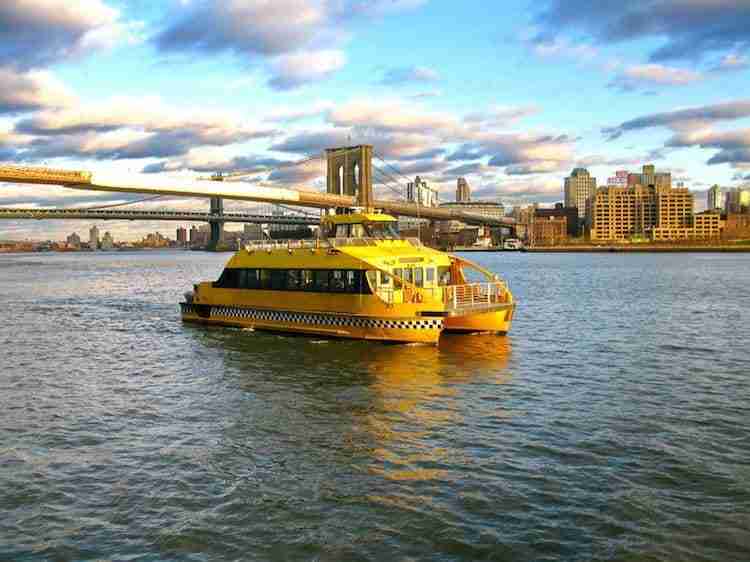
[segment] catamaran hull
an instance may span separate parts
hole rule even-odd
[[[511,304],[500,310],[470,314],[459,316],[452,316],[444,318],[444,331],[454,333],[465,333],[488,332],[496,333],[504,335],[508,333],[510,329],[514,310],[514,306]]]
[[[216,305],[204,305],[181,303],[182,321],[187,322],[301,334],[315,336],[382,341],[386,342],[436,344],[444,326],[444,319],[439,317],[387,318],[340,314],[314,313]]]

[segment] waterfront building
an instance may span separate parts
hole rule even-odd
[[[649,164],[642,167],[642,173],[629,173],[627,185],[630,186],[654,186],[658,188],[672,188],[672,180],[670,172],[656,172],[654,165]]]
[[[724,208],[724,198],[723,194],[719,185],[714,185],[708,190],[707,195],[707,210],[720,209]]]
[[[176,238],[178,245],[183,246],[187,245],[187,232],[186,228],[182,227],[179,227],[176,231]]]
[[[107,230],[104,234],[101,241],[101,250],[112,250],[114,247],[114,240],[111,234]]]
[[[566,207],[577,207],[579,218],[583,219],[587,217],[589,213],[591,201],[596,192],[597,184],[597,179],[591,176],[587,169],[583,168],[575,168],[569,177],[565,178],[564,182],[565,204]]]
[[[514,217],[516,220],[516,236],[518,239],[528,241],[531,237],[531,225],[534,219],[536,211],[539,207],[536,205],[529,205],[527,206],[514,208]]]
[[[165,237],[158,232],[154,232],[156,233],[151,233],[146,236],[141,243],[142,247],[156,248],[160,248],[169,247],[170,243],[169,239]]]
[[[729,240],[735,240],[739,239],[748,240],[750,239],[750,213],[743,214],[728,214],[722,232],[722,238]]]
[[[750,189],[746,188],[736,188],[726,192],[726,212],[736,214],[750,213]]]
[[[421,179],[420,176],[416,176],[414,182],[407,183],[407,200],[411,203],[415,203],[422,206],[431,207],[436,207],[438,204],[438,191],[435,189],[430,187],[427,182]]]
[[[527,238],[530,246],[552,246],[563,243],[567,240],[568,236],[567,216],[560,216],[551,215],[547,216],[534,217],[532,222],[528,229]],[[576,214],[575,221],[579,220]]]
[[[566,207],[561,203],[556,203],[554,208],[534,208],[533,213],[535,221],[539,219],[562,218],[566,219],[566,236],[571,237],[577,237],[579,234],[579,220],[578,209],[574,207]]]
[[[723,227],[723,223],[721,214],[719,210],[708,210],[694,215],[693,220],[693,227],[692,238],[701,239],[714,239],[720,237]]]
[[[469,201],[457,202],[449,202],[441,203],[438,207],[480,215],[495,219],[501,219],[505,217],[505,207],[501,202],[485,201]],[[440,232],[457,232],[467,227],[462,221],[450,220],[450,221],[440,221]]]
[[[76,233],[72,233],[66,238],[66,242],[69,247],[75,248],[79,248],[81,244],[81,240],[80,236]]]
[[[467,203],[471,201],[471,189],[466,179],[460,176],[457,180],[456,197],[456,203]]]
[[[648,186],[636,185],[600,188],[595,195],[592,208],[592,224],[590,233],[592,241],[624,241],[636,239],[648,239],[656,241],[663,241],[710,238],[719,237],[721,230],[721,214],[711,211],[694,216],[694,195],[686,188],[659,187],[652,184]]]
[[[98,249],[99,243],[99,229],[95,225],[90,228],[89,234],[89,247],[93,250]]]
[[[623,187],[627,186],[628,182],[628,178],[629,174],[627,170],[619,170],[615,172],[615,176],[608,178],[607,183],[608,186]]]

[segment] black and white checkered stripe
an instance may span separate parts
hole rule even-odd
[[[297,324],[327,326],[341,326],[367,328],[423,330],[441,330],[443,326],[443,318],[435,318],[391,319],[342,315],[292,312],[222,306],[212,306],[210,313],[210,318],[233,318],[251,320],[281,322],[291,324]],[[197,314],[196,307],[190,304],[181,303],[183,313],[190,314]]]

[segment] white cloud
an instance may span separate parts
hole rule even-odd
[[[642,65],[632,65],[625,68],[618,74],[610,84],[611,87],[617,87],[625,91],[647,88],[657,86],[683,86],[700,81],[704,78],[701,73],[685,69],[670,67],[659,64],[644,64]]]
[[[92,49],[107,45],[111,46],[115,38],[122,37],[129,26],[119,21],[120,12],[100,0],[80,0],[73,2],[66,0],[4,0],[0,5],[0,28],[2,35],[0,46],[0,65],[28,68],[42,67],[87,52]]]
[[[411,104],[407,105],[399,99],[381,100],[355,99],[343,105],[338,106],[329,113],[329,121],[338,126],[355,126],[372,128],[384,131],[392,131],[432,134],[454,130],[459,124],[459,120],[450,114],[423,110]]]
[[[338,50],[321,50],[315,51],[303,52],[281,55],[273,59],[270,65],[273,76],[269,82],[270,86],[279,90],[286,90],[298,87],[304,84],[321,80],[330,76],[344,66],[346,62],[345,52]]]
[[[6,113],[16,113],[45,108],[67,106],[74,102],[76,98],[70,90],[59,80],[48,71],[36,71],[20,72],[14,69],[0,67],[0,114]]]

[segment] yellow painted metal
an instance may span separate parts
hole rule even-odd
[[[510,302],[504,310],[474,313],[463,316],[454,316],[445,318],[444,323],[444,329],[449,332],[491,332],[505,334],[509,333],[514,309],[514,305]]]
[[[397,222],[396,218],[390,215],[382,213],[350,213],[346,214],[328,215],[323,217],[322,221],[334,224],[360,224],[364,222]]]

